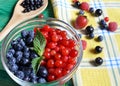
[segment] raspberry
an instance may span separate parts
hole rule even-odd
[[[81,40],[82,42],[83,50],[85,50],[87,46],[87,42],[85,40]]]
[[[87,11],[89,11],[89,4],[86,2],[82,2],[80,6],[80,9]]]
[[[115,22],[109,22],[108,26],[108,30],[112,32],[116,31],[118,27],[118,24]]]

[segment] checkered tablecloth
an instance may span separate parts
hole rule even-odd
[[[105,30],[101,30],[99,27],[99,26],[98,22],[105,17],[109,17],[110,21],[114,21],[118,23],[119,26],[120,24],[120,0],[78,0],[81,2],[85,1],[89,3],[91,8],[92,7],[96,9],[99,8],[103,10],[103,12],[102,16],[98,17],[91,16],[91,14],[87,12],[85,12],[85,14],[89,20],[89,24],[87,25],[92,25],[95,29],[94,35],[95,33],[95,38],[93,39],[86,39],[86,36],[79,31],[81,30],[77,30],[77,32],[82,34],[82,39],[87,41],[87,48],[83,53],[83,58],[78,70],[73,77],[74,86],[120,86],[120,25],[117,30],[118,31],[112,32],[110,32]],[[54,10],[55,17],[57,18],[65,21],[71,25],[72,25],[72,22],[75,21],[76,17],[78,16],[79,10],[80,9],[77,9],[72,6],[73,2],[72,1],[74,0],[51,0]],[[102,57],[104,61],[102,65],[97,67],[91,64],[91,61],[95,59],[97,57]],[[98,45],[99,45],[103,47],[103,52],[99,54],[96,54],[91,51]],[[104,39],[102,42],[99,42],[95,41],[98,35],[102,35]]]

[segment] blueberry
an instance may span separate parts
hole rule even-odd
[[[90,13],[94,13],[94,8],[92,6],[89,10]]]
[[[34,10],[34,6],[32,5],[30,5],[30,9],[33,10]]]
[[[24,47],[25,45],[25,41],[24,43],[23,39],[22,39],[19,41],[20,45]]]
[[[24,52],[29,52],[29,47],[24,46],[23,51]]]
[[[16,59],[18,57],[22,58],[23,54],[24,53],[20,51],[16,51],[15,55]]]
[[[23,79],[25,75],[24,74],[22,71],[17,71],[15,74],[18,78]]]
[[[15,54],[15,50],[12,48],[11,48],[7,51],[10,52],[14,55]]]
[[[79,13],[81,14],[79,15],[84,15],[85,12],[82,10],[81,9]]]
[[[30,82],[28,81],[30,81],[30,77],[29,76],[25,76],[23,80]]]
[[[23,48],[24,47],[20,45],[22,44],[17,43],[19,44],[14,45],[14,49],[18,51],[21,51]]]
[[[23,30],[21,33],[21,36],[24,38],[26,38],[28,34],[28,31],[27,30]]]
[[[94,38],[94,34],[93,33],[89,33],[91,34],[88,34],[88,36],[90,39]]]
[[[43,66],[40,66],[38,71],[37,75],[43,77],[47,77],[48,73],[47,69]]]
[[[100,23],[100,25],[105,25],[106,24],[105,20],[101,20]]]
[[[23,52],[23,56],[26,58],[29,58],[30,54],[29,50],[28,52]]]
[[[87,26],[85,30],[87,35],[88,34],[89,34],[94,32],[94,28],[91,26]]]
[[[17,58],[13,57],[7,61],[9,62],[7,63],[13,64],[11,63],[16,63],[16,59]]]
[[[38,55],[33,51],[31,51],[30,56],[31,59],[38,57]]]
[[[103,29],[107,29],[108,27],[107,22],[106,24],[105,20],[101,20],[100,23],[100,27],[103,31]]]
[[[33,71],[30,75],[31,78],[33,79],[37,79],[37,77],[35,73]]]
[[[22,58],[20,62],[21,65],[28,65],[30,63],[29,59],[25,58]]]
[[[28,45],[32,43],[33,42],[33,38],[29,37],[26,39],[26,42]]]
[[[103,63],[103,59],[101,57],[97,57],[95,60],[96,65],[101,65]]]
[[[37,79],[31,79],[30,81],[34,83],[37,83]]]
[[[8,59],[11,59],[13,57],[13,53],[9,51],[8,51],[6,55],[7,60]]]
[[[34,0],[30,0],[31,5],[32,5],[36,4],[34,2]]]
[[[29,76],[32,72],[33,71],[32,68],[26,67],[21,67],[20,71],[21,70],[26,74],[24,75]]]
[[[29,36],[29,37],[34,38],[34,32],[35,31],[31,30],[28,32]]]
[[[102,52],[102,50],[103,48],[99,46],[96,46],[95,49],[96,53],[98,53]]]
[[[97,9],[95,12],[95,16],[101,16],[103,12],[101,9]]]
[[[8,67],[11,71],[15,73],[18,69],[18,66],[17,65],[13,63],[11,65],[9,62]]]
[[[30,4],[30,0],[25,0],[26,4]]]
[[[19,43],[15,40],[14,39],[11,43],[12,48],[13,47],[17,44]]]
[[[98,36],[97,40],[98,38],[98,41],[102,41],[103,40],[103,36],[99,35],[101,36]]]
[[[18,64],[21,60],[23,56],[23,53],[21,51],[17,51],[14,56],[15,56],[17,62]]]
[[[46,83],[46,79],[41,77],[39,79],[38,77],[38,82],[41,83]]]
[[[78,1],[76,1],[74,5],[77,9],[78,8],[80,7],[80,2]]]

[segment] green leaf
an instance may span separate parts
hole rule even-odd
[[[46,45],[46,40],[44,36],[43,36],[41,32],[37,31],[35,37],[33,41],[34,49],[38,54],[40,56],[42,56]]]
[[[39,68],[40,64],[44,57],[41,55],[43,55],[46,44],[46,40],[44,36],[43,36],[41,32],[37,31],[34,38],[33,43],[33,48],[35,51],[39,56],[39,57],[32,59],[32,67],[35,73],[37,73],[37,72]]]
[[[32,61],[32,67],[35,73],[37,73],[37,72],[39,68],[41,60],[42,62],[43,57],[42,56],[40,57],[34,58]]]

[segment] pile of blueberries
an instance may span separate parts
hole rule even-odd
[[[13,74],[19,78],[26,81],[36,83],[44,83],[46,82],[46,78],[48,74],[48,73],[47,69],[43,66],[40,66],[39,71],[38,70],[37,74],[35,74],[31,65],[31,63],[32,59],[38,57],[38,56],[35,51],[30,48],[33,47],[34,32],[32,30],[30,31],[23,30],[21,33],[21,37],[20,37],[16,39],[11,42],[11,46],[7,52],[6,56],[7,58],[8,63],[7,61],[7,63],[8,67]]]
[[[43,0],[24,0],[21,4],[22,7],[24,8],[23,13],[29,12],[33,10],[35,10],[39,8],[43,5]]]

